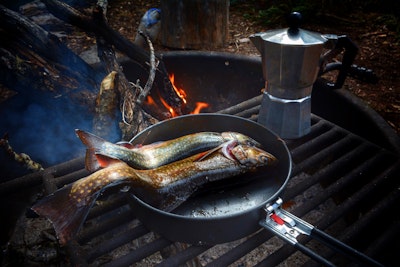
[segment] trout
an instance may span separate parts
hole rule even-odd
[[[69,240],[75,236],[86,218],[90,208],[101,193],[108,187],[127,182],[131,187],[131,192],[140,198],[146,200],[153,198],[160,200],[156,207],[169,211],[182,203],[202,186],[207,183],[238,175],[249,171],[253,171],[260,167],[270,165],[277,161],[274,156],[257,147],[239,144],[235,141],[230,141],[216,149],[209,150],[175,162],[150,170],[138,170],[121,161],[116,162],[99,155],[99,161],[108,161],[110,165],[58,190],[52,194],[47,196],[35,204],[32,208],[36,213],[49,219],[52,223],[61,245],[65,245]],[[156,194],[165,194],[160,197]]]
[[[238,143],[256,146],[261,146],[258,142],[243,134],[234,132],[225,132],[221,133],[211,132],[201,132],[187,135],[174,139],[166,141],[154,143],[137,147],[128,142],[116,144],[107,141],[93,134],[77,129],[76,134],[87,148],[85,166],[90,171],[95,171],[103,167],[97,159],[96,154],[103,155],[112,158],[122,160],[132,167],[138,169],[153,169],[158,167],[212,148],[217,147],[226,142],[236,140]]]

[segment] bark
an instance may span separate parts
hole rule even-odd
[[[88,64],[66,47],[57,37],[38,26],[22,15],[6,8],[0,4],[0,32],[2,36],[1,48],[2,59],[0,81],[9,88],[22,92],[32,87],[40,89],[45,88],[59,94],[64,94],[76,89],[91,91],[98,86],[97,74]]]
[[[43,0],[50,12],[55,16],[62,20],[80,28],[86,32],[94,34],[97,36],[101,36],[108,44],[112,45],[121,52],[147,70],[149,70],[148,64],[150,57],[149,52],[134,44],[114,30],[104,21],[99,24],[95,22],[92,18],[84,14],[62,2],[55,0]],[[159,86],[160,94],[164,96],[170,105],[179,113],[182,105],[182,101],[173,89],[171,84],[168,78],[168,74],[162,61],[158,59],[159,63],[157,70],[158,74],[163,75],[164,83]]]
[[[142,130],[157,121],[144,111],[142,107],[143,100],[147,95],[152,87],[154,81],[154,77],[156,69],[154,61],[154,50],[150,48],[150,65],[149,78],[144,88],[137,86],[133,86],[126,78],[121,67],[117,61],[113,47],[105,41],[102,36],[96,36],[99,56],[104,64],[107,71],[114,74],[113,85],[112,90],[103,90],[103,95],[99,94],[98,98],[96,102],[97,111],[105,111],[105,113],[100,112],[96,112],[95,126],[96,134],[104,136],[110,133],[106,130],[112,128],[112,121],[103,119],[115,117],[112,110],[103,105],[109,105],[116,90],[119,92],[120,105],[120,109],[122,116],[122,122],[118,123],[122,134],[122,140],[128,141],[135,135]],[[98,5],[94,11],[93,19],[97,25],[106,25],[106,5],[103,1],[102,5]]]
[[[198,49],[205,48],[210,49],[222,46],[226,42],[228,35],[228,24],[229,4],[229,0],[170,0],[168,1],[161,1],[161,14],[162,18],[161,33],[162,44],[169,47],[184,49]]]

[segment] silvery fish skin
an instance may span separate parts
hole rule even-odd
[[[86,168],[91,171],[98,170],[101,166],[94,155],[99,154],[112,158],[122,160],[132,167],[138,169],[152,169],[209,149],[216,147],[228,141],[236,140],[240,143],[249,145],[260,146],[258,142],[247,136],[240,133],[232,132],[225,132],[221,133],[211,132],[201,132],[187,135],[171,140],[144,145],[140,147],[134,147],[129,142],[122,145],[115,144],[107,141],[93,134],[77,129],[76,134],[87,147],[86,160]]]
[[[209,182],[223,179],[254,170],[259,167],[273,164],[277,159],[272,155],[256,147],[228,142],[229,148],[224,148],[214,149],[210,152],[203,152],[181,160],[150,170],[135,170],[122,161],[112,162],[109,166],[60,189],[36,203],[32,208],[37,214],[47,217],[53,224],[61,245],[65,245],[78,231],[87,216],[89,210],[99,195],[105,188],[122,183],[128,183],[131,187],[131,191],[140,198],[143,194],[148,198],[155,194],[167,193],[180,194],[175,203],[157,203],[160,208],[171,209],[184,201],[202,185]],[[222,150],[226,149],[231,155],[227,158]],[[165,199],[162,195],[161,199]]]

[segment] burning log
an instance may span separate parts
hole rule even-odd
[[[179,115],[181,112],[182,100],[173,89],[171,82],[169,81],[168,74],[161,60],[157,60],[157,67],[153,48],[148,38],[144,37],[150,46],[149,52],[135,45],[108,26],[105,15],[107,6],[105,2],[100,1],[94,9],[92,18],[66,4],[56,0],[43,0],[47,7],[55,16],[82,29],[87,32],[94,33],[96,36],[98,46],[99,54],[106,66],[108,72],[115,71],[118,73],[117,86],[121,99],[121,109],[123,121],[119,124],[122,132],[122,140],[130,140],[135,134],[156,121],[153,117],[148,114],[140,107],[146,97],[153,86],[154,78],[157,70],[164,78],[164,82],[158,89],[169,104]],[[150,75],[145,87],[143,89],[137,81],[135,85],[128,82],[117,61],[113,50],[113,46],[125,54],[136,62],[143,68],[148,69],[150,64]]]
[[[144,38],[150,46],[149,52],[135,45],[108,26],[106,18],[107,1],[99,1],[91,16],[57,0],[44,0],[43,2],[47,8],[55,17],[80,28],[90,34],[96,34],[99,56],[104,64],[108,74],[115,70],[115,88],[119,93],[122,121],[120,125],[123,140],[129,140],[139,131],[158,121],[147,113],[141,107],[153,86],[156,74],[161,74],[156,87],[157,91],[177,114],[181,114],[182,100],[173,89],[163,62],[156,59],[151,43],[145,35]],[[96,72],[84,61],[59,40],[57,36],[45,30],[19,13],[12,11],[0,5],[1,19],[0,31],[7,41],[0,48],[0,81],[7,87],[13,90],[16,86],[28,89],[33,88],[57,93],[57,96],[83,89],[91,91],[86,94],[93,100],[93,90],[99,87],[99,80],[104,77],[104,72]],[[115,56],[114,47],[138,63],[140,67],[149,71],[149,78],[143,89],[138,82],[132,83],[127,80]],[[100,110],[107,105],[99,99],[111,92],[102,87],[97,103],[97,117],[94,122],[95,128],[107,128],[103,119],[108,116],[99,115],[103,112],[110,114],[107,110]],[[34,96],[35,91],[24,90]]]
[[[98,50],[99,56],[105,64],[106,70],[114,74],[108,78],[112,80],[112,86],[118,88],[121,101],[120,108],[122,115],[122,121],[119,125],[122,133],[122,140],[130,140],[134,135],[150,125],[157,122],[154,118],[145,112],[141,107],[145,98],[149,93],[153,85],[156,69],[154,50],[151,42],[148,37],[143,35],[150,47],[150,66],[149,77],[144,88],[142,88],[137,80],[136,84],[128,82],[115,56],[115,53],[111,45],[107,44],[102,36],[97,36]],[[100,25],[106,25],[106,11],[107,7],[106,3],[100,1],[94,11],[94,20]],[[114,105],[107,100],[107,95],[105,95],[105,102],[97,106],[108,106],[113,110]],[[105,129],[95,129],[95,133],[104,137]],[[106,111],[110,119],[113,117],[112,110]],[[106,125],[102,128],[110,129],[110,127]],[[113,123],[111,119],[107,124]],[[108,91],[112,93],[116,91]]]
[[[146,69],[148,69],[148,61],[150,57],[149,52],[134,44],[114,30],[106,23],[106,20],[95,20],[64,3],[57,0],[43,0],[43,1],[51,13],[55,16],[64,21],[80,28],[89,33],[93,33],[97,36],[101,36],[108,44],[112,45],[117,49]],[[171,84],[168,78],[168,74],[162,61],[158,59],[159,63],[157,70],[164,79],[164,84],[159,88],[160,92],[167,100],[172,108],[180,112],[182,101],[173,89]],[[96,9],[103,11],[100,6],[100,9]]]

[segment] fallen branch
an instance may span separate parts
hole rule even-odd
[[[17,162],[22,164],[28,169],[32,171],[37,171],[44,170],[44,168],[38,163],[32,160],[27,154],[23,153],[16,153],[11,146],[8,141],[8,136],[6,133],[2,139],[0,139],[0,146],[4,148],[8,155]]]
[[[2,53],[7,59],[11,64],[5,61],[2,56],[0,81],[7,86],[15,90],[33,88],[47,88],[47,90],[62,94],[78,89],[85,89],[90,91],[99,86],[96,80],[96,72],[89,65],[73,52],[54,35],[46,31],[22,15],[6,8],[0,4],[0,32],[2,36]],[[63,55],[63,62],[60,61],[60,55]]]
[[[97,36],[104,38],[105,42],[111,45],[139,64],[142,68],[148,69],[148,61],[150,57],[149,52],[134,44],[109,26],[104,19],[95,21],[90,17],[64,3],[57,0],[42,0],[52,14],[62,20],[80,28],[89,33],[93,33]],[[164,79],[163,88],[160,88],[162,95],[166,96],[171,107],[177,110],[178,115],[180,113],[180,109],[182,105],[182,100],[173,89],[172,85],[169,80],[168,74],[162,61],[159,60],[158,70]]]

